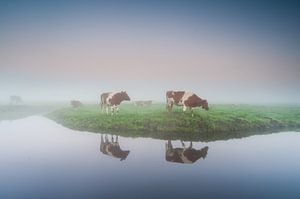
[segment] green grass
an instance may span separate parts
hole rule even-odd
[[[69,128],[85,131],[113,133],[118,135],[134,137],[148,137],[164,139],[202,140],[204,141],[244,137],[255,134],[263,134],[283,130],[297,130],[300,126],[300,106],[264,106],[242,105],[211,105],[209,112],[199,108],[194,110],[194,117],[189,112],[184,113],[180,107],[176,107],[172,113],[166,112],[164,104],[155,104],[150,107],[136,107],[130,104],[123,104],[120,108],[120,114],[112,116],[101,113],[99,106],[93,105],[87,105],[78,109],[70,108],[66,108],[55,111],[46,116]]]

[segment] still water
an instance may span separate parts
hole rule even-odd
[[[46,118],[39,116],[33,116],[24,119],[0,122],[0,198],[184,198],[300,198],[300,133],[294,132],[285,132],[223,141],[205,142],[182,142],[178,140],[161,140],[146,138],[129,138],[75,131],[64,127]]]

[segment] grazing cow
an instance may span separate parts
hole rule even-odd
[[[122,92],[110,92],[102,93],[101,96],[101,109],[103,113],[105,107],[107,115],[109,112],[109,106],[111,109],[111,113],[112,115],[119,111],[119,107],[118,107],[122,101],[130,101],[130,99],[128,95],[125,91],[120,91]]]
[[[113,135],[111,138],[111,141],[109,141],[107,135],[105,135],[105,140],[103,139],[103,135],[101,135],[101,139],[100,150],[103,154],[108,155],[113,157],[118,158],[121,160],[119,161],[125,160],[130,152],[129,150],[123,151],[120,147],[118,141],[118,136],[116,136],[116,140],[114,141]]]
[[[183,148],[173,148],[172,144],[170,140],[168,140],[168,142],[166,144],[166,157],[165,155],[166,161],[179,163],[190,164],[194,163],[195,162],[201,158],[205,158],[207,154],[208,148],[208,146],[205,147],[199,150],[192,148],[192,142],[190,142],[190,146],[187,148],[186,148],[184,143],[181,141]]]
[[[21,97],[19,96],[13,95],[15,96],[10,96],[10,104],[21,104],[23,102]]]
[[[83,105],[80,101],[76,100],[72,100],[70,103],[73,108],[77,108],[83,106]]]
[[[192,110],[192,108],[197,107],[201,107],[206,110],[209,110],[208,104],[207,100],[202,99],[195,94],[191,92],[181,91],[167,91],[166,94],[166,107],[168,111],[171,111],[173,107],[174,104],[178,106],[183,106],[183,111],[186,111],[187,109]]]
[[[134,105],[142,107],[143,106],[148,106],[152,105],[152,100],[147,100],[145,101],[136,101],[135,100]]]

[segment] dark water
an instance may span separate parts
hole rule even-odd
[[[0,198],[300,198],[300,133],[292,132],[286,132],[224,141],[206,142],[193,142],[191,148],[189,142],[185,142],[185,149],[179,140],[168,141],[142,138],[132,138],[118,137],[118,142],[109,135],[106,143],[104,135],[100,152],[101,134],[74,131],[63,127],[43,117],[34,116],[18,120],[0,122]]]

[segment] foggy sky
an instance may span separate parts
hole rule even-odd
[[[101,92],[120,90],[126,90],[133,99],[153,99],[159,101],[164,100],[166,90],[184,90],[193,91],[212,102],[247,103],[296,103],[300,101],[299,87],[300,83],[300,49],[299,45],[300,7],[297,1],[254,1],[241,3],[240,1],[215,1],[211,3],[204,1],[126,1],[103,2],[94,1],[9,1],[0,3],[0,101],[6,101],[10,95],[17,94],[28,100],[62,100],[77,99],[97,101]]]

